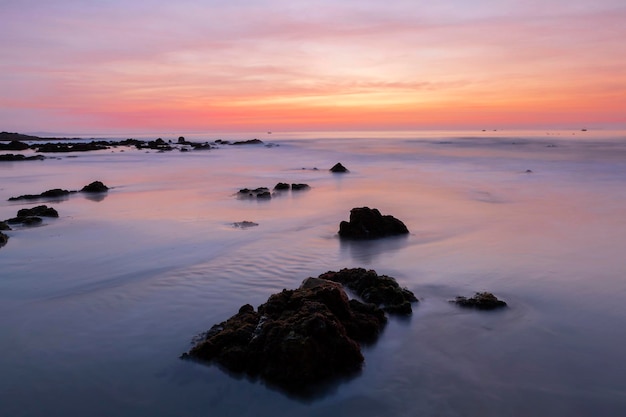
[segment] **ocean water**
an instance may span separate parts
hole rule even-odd
[[[488,132],[476,135],[426,135],[395,137],[292,138],[287,135],[267,135],[276,146],[226,146],[208,151],[155,153],[125,148],[77,154],[50,154],[46,161],[0,162],[0,219],[12,218],[20,208],[48,203],[59,211],[59,219],[45,219],[41,227],[15,227],[6,246],[0,249],[0,416],[349,416],[616,416],[626,414],[626,331],[626,135],[559,135]],[[244,304],[260,305],[274,292],[299,286],[303,278],[342,268],[359,266],[393,276],[420,298],[410,319],[391,318],[378,343],[364,348],[365,365],[360,376],[334,385],[318,398],[302,400],[267,387],[260,381],[234,377],[217,368],[177,359],[189,347],[192,336],[231,316]],[[403,220],[411,232],[407,238],[345,243],[336,237],[340,220],[347,220],[351,207],[370,206]],[[78,189],[96,179],[113,188],[103,196],[70,195],[67,199],[8,202],[10,196],[39,193],[52,188]],[[493,312],[462,310],[448,302],[455,297],[489,290],[508,303],[509,309]],[[281,193],[268,201],[236,198],[239,188],[273,187],[277,182],[309,183],[310,191]],[[341,161],[351,173],[333,176],[327,169]],[[248,220],[260,225],[244,229],[233,227],[233,223]]]

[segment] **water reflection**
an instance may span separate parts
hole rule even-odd
[[[407,234],[394,237],[389,237],[371,240],[358,240],[340,239],[340,250],[342,255],[348,255],[356,262],[366,264],[371,264],[376,258],[385,253],[396,251],[403,248],[407,245],[408,238]]]

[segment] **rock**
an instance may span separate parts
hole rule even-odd
[[[12,197],[8,199],[9,201],[24,200],[29,200],[43,198],[59,198],[64,197],[70,194],[71,192],[67,190],[61,189],[52,189],[44,192],[40,194],[35,195],[31,194],[24,195],[17,197]]]
[[[462,307],[470,308],[474,308],[482,310],[491,310],[508,306],[504,301],[497,299],[497,297],[491,293],[487,292],[476,292],[474,296],[470,298],[468,298],[461,296],[457,296],[453,302]]]
[[[8,242],[9,236],[1,232],[0,233],[0,247],[3,247]]]
[[[240,189],[237,195],[240,198],[250,198],[271,199],[271,193],[267,187],[259,187],[255,189],[250,189],[246,188]]]
[[[336,173],[345,173],[349,172],[347,168],[342,165],[341,163],[336,163],[330,170],[331,172]]]
[[[279,191],[289,190],[290,188],[290,184],[280,182],[275,185],[274,190]]]
[[[263,141],[262,141],[258,139],[249,139],[251,140],[239,141],[237,141],[230,144],[232,145],[252,145],[263,144]],[[224,143],[229,143],[227,142],[221,142]]]
[[[233,225],[234,227],[244,229],[257,226],[260,224],[254,222],[248,221],[240,221],[242,222],[237,222],[233,223]]]
[[[402,221],[390,215],[383,215],[376,209],[371,209],[367,207],[353,208],[350,212],[350,217],[349,222],[343,221],[340,223],[339,234],[340,238],[359,239],[373,239],[390,236],[408,234],[409,232],[407,228]]]
[[[109,188],[100,181],[95,181],[85,186],[81,189],[81,192],[96,193],[103,192],[107,192]]]
[[[376,340],[386,322],[384,312],[372,304],[364,304],[356,300],[350,300],[345,292],[338,283],[319,278],[308,278],[297,290],[285,290],[272,296],[256,310],[249,304],[242,306],[237,314],[217,325],[201,336],[189,352],[182,355],[183,359],[192,359],[217,364],[236,374],[244,374],[257,377],[292,394],[305,396],[318,384],[356,374],[361,369],[364,359],[358,343]]]
[[[65,143],[46,143],[33,145],[37,152],[48,153],[71,152],[82,152],[102,150],[109,149],[108,143],[104,142],[93,141],[88,143],[81,142]]]
[[[18,210],[17,217],[20,218],[36,216],[43,217],[53,217],[58,218],[59,216],[58,212],[53,208],[45,205],[41,205],[29,209],[27,208]]]
[[[2,154],[4,155],[0,155],[0,161],[21,161],[40,160],[44,160],[45,158],[43,155],[27,156],[20,154]]]
[[[40,217],[34,216],[30,216],[26,217],[17,217],[9,219],[6,222],[10,224],[21,224],[25,226],[33,226],[42,223],[42,219]]]
[[[5,230],[12,230],[5,221],[0,221],[0,231]]]
[[[292,191],[300,191],[309,189],[311,187],[307,184],[297,184],[293,183],[295,184],[291,184],[291,187]]]
[[[343,284],[366,302],[376,305],[391,314],[408,315],[412,314],[412,308],[411,304],[419,301],[410,290],[400,287],[394,278],[384,275],[379,275],[373,270],[366,270],[362,268],[354,268],[352,269],[343,269],[337,272],[330,271],[319,276],[319,278]]]
[[[18,140],[12,140],[7,144],[0,143],[0,150],[11,150],[16,151],[29,149],[30,146],[27,144]]]

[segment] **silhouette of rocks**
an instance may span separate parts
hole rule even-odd
[[[59,216],[57,210],[53,208],[46,205],[42,205],[31,208],[20,209],[17,214],[17,218],[24,217],[38,216],[41,217],[53,217],[58,218]]]
[[[43,155],[27,156],[20,154],[3,154],[5,155],[0,155],[0,161],[21,161],[40,160],[44,160],[45,158]]]
[[[356,239],[372,239],[397,235],[408,234],[409,232],[404,223],[398,219],[390,215],[382,215],[376,208],[372,209],[368,207],[362,207],[360,208],[353,208],[350,212],[350,217],[349,222],[343,221],[340,223],[339,236],[343,238]]]
[[[291,189],[290,188],[290,184],[280,182],[275,185],[274,190],[279,191],[283,191]]]
[[[254,222],[248,221],[240,221],[242,222],[237,222],[233,223],[233,225],[234,227],[244,229],[257,226],[260,224]]]
[[[330,170],[331,172],[336,173],[346,173],[350,171],[340,163],[336,163]]]
[[[239,190],[238,195],[239,198],[250,198],[267,199],[271,199],[271,193],[267,187],[258,187],[260,188],[252,189],[244,188]]]
[[[5,221],[0,221],[0,231],[5,230],[12,230]]]
[[[230,144],[232,145],[252,145],[263,144],[264,142],[258,139],[249,139],[251,140],[237,141],[236,141]],[[221,143],[229,143],[227,142],[221,141],[223,142]]]
[[[13,140],[8,143],[9,144],[0,143],[0,150],[8,150],[17,151],[29,149],[30,146],[27,144],[18,140]]]
[[[352,269],[343,269],[337,272],[330,271],[324,274],[320,275],[320,278],[340,283],[351,290],[366,302],[376,305],[391,314],[408,315],[412,314],[412,308],[411,304],[419,301],[410,290],[400,287],[395,279],[386,275],[379,275],[373,270],[366,270],[362,268],[354,268]]]
[[[12,197],[8,199],[9,201],[26,200],[30,200],[44,198],[59,198],[67,196],[71,193],[76,191],[70,191],[62,189],[52,189],[44,192],[40,194],[35,195],[31,194],[22,195],[17,197]]]
[[[8,241],[9,237],[9,236],[1,232],[0,233],[0,247],[2,247],[6,245]]]
[[[84,142],[74,143],[76,142],[68,143],[50,143],[36,144],[32,146],[37,152],[46,153],[75,152],[86,152],[90,151],[105,150],[110,148],[106,142],[91,141],[93,142],[83,143]]]
[[[273,295],[255,311],[253,306],[246,304],[240,308],[239,312],[224,322],[215,325],[207,332],[196,338],[194,346],[182,358],[218,364],[230,372],[258,377],[295,395],[307,395],[311,388],[321,383],[356,374],[361,369],[364,359],[361,353],[359,343],[374,342],[387,321],[384,312],[373,303],[365,304],[355,299],[349,300],[340,283],[324,278],[329,277],[344,280],[352,285],[357,282],[365,287],[370,284],[375,286],[382,282],[396,281],[389,277],[379,276],[373,271],[346,269],[335,273],[331,271],[316,278],[307,278],[298,289],[284,291]],[[370,287],[370,292],[377,293],[376,289]],[[368,294],[367,288],[361,294]]]
[[[309,189],[311,187],[307,184],[303,184],[303,183],[298,184],[294,183],[295,184],[291,184],[291,187],[292,191],[300,191]]]
[[[107,192],[109,188],[100,181],[95,181],[83,187],[80,191],[83,192],[94,193]]]
[[[489,292],[476,292],[474,296],[470,298],[468,298],[461,296],[457,296],[453,302],[462,307],[469,308],[474,308],[482,310],[491,310],[506,307],[507,305],[505,301],[499,300],[496,296]]]

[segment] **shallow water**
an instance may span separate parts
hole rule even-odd
[[[626,283],[625,277],[626,136],[593,139],[495,134],[471,137],[449,137],[274,140],[279,146],[224,147],[209,151],[155,153],[128,149],[77,154],[59,154],[43,161],[0,162],[0,219],[13,217],[18,209],[46,203],[60,211],[59,219],[45,219],[43,226],[10,230],[8,244],[0,250],[0,416],[138,416],[358,415],[367,416],[614,416],[626,413],[626,365],[623,360]],[[304,278],[355,265],[393,276],[421,299],[409,320],[391,319],[379,342],[364,349],[366,363],[361,375],[331,388],[323,397],[307,401],[291,398],[256,381],[234,378],[218,369],[179,360],[194,335],[233,315],[243,303],[262,304],[273,292],[297,287]],[[357,206],[376,207],[403,220],[412,233],[406,238],[344,243],[335,236],[340,222]],[[59,201],[7,202],[8,197],[56,188],[77,189],[97,179],[114,188],[99,199],[78,194]],[[447,300],[482,290],[492,291],[511,305],[506,311],[491,313],[460,310]],[[286,192],[268,201],[238,199],[234,194],[241,188],[272,187],[278,182],[309,183],[309,192]],[[352,172],[334,176],[326,170],[340,160]],[[232,223],[246,220],[258,223],[257,227],[238,229]]]

